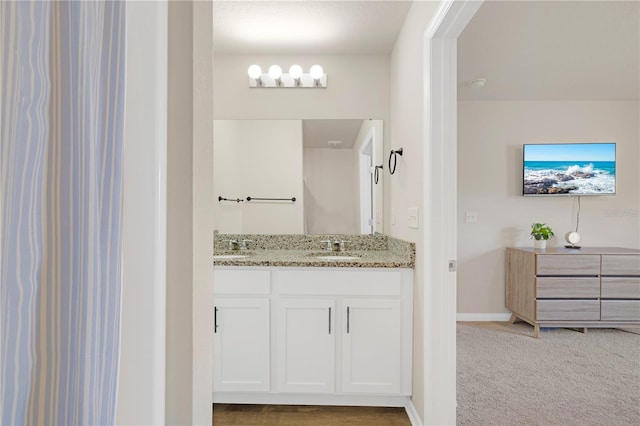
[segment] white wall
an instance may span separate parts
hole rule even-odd
[[[370,118],[388,120],[389,106],[389,57],[384,55],[340,56],[228,56],[216,55],[214,69],[214,119],[287,119]],[[322,65],[328,77],[328,87],[324,89],[270,89],[248,88],[247,67],[254,63],[258,64],[265,70],[272,64],[279,64],[285,71],[291,64],[298,63],[306,70],[316,63]]]
[[[440,2],[413,2],[403,27],[394,47],[391,57],[391,104],[390,137],[390,144],[385,147],[386,156],[391,149],[404,148],[404,155],[398,159],[396,174],[389,176],[387,159],[385,159],[385,195],[390,199],[390,208],[384,216],[391,219],[385,223],[385,231],[395,237],[416,243],[416,259],[414,293],[414,340],[412,401],[420,417],[425,420],[425,390],[424,339],[424,286],[429,284],[424,282],[425,271],[422,259],[424,251],[424,243],[421,229],[408,229],[407,224],[407,208],[423,205],[425,173],[423,150],[425,109],[424,88],[425,71],[424,64],[424,33]],[[420,210],[420,227],[422,227],[424,213]]]
[[[458,146],[458,313],[506,313],[505,302],[504,253],[507,246],[531,246],[530,224],[534,222],[547,222],[554,230],[557,237],[549,241],[550,246],[564,245],[564,233],[575,228],[577,197],[521,197],[522,163],[522,143],[596,142],[617,142],[617,195],[611,196],[581,197],[580,232],[583,246],[612,246],[640,248],[640,180],[639,103],[630,101],[570,102],[460,101],[459,105]],[[465,223],[465,211],[478,212],[478,223]]]
[[[358,168],[354,166],[354,158],[353,149],[311,148],[304,148],[304,166],[305,216],[306,226],[305,233],[312,234],[359,234],[358,218],[359,200],[355,182]]]
[[[246,201],[241,203],[222,201],[216,203],[214,210],[214,229],[225,234],[256,234],[260,233],[283,234],[301,234],[304,230],[304,211],[302,143],[302,120],[216,120],[214,127],[214,174],[215,200],[220,196],[231,199],[244,199],[248,197],[271,198],[296,198],[295,203],[287,202]]]

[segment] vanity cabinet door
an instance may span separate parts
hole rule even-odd
[[[270,388],[270,330],[269,299],[265,297],[257,298],[246,298],[220,297],[214,300],[213,359],[214,363],[213,380],[213,392],[229,391],[268,392]]]
[[[335,344],[336,340],[335,313],[335,298],[293,299],[285,298],[278,301],[277,315],[277,388],[278,392],[323,393],[332,393],[335,389]]]
[[[342,362],[342,388],[345,393],[360,393],[397,394],[401,392],[402,367],[402,328],[401,303],[399,299],[343,299],[343,306],[342,343],[343,347]]]

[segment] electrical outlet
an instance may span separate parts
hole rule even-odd
[[[478,215],[477,211],[467,211],[465,214],[465,222],[468,223],[476,223],[478,220]]]
[[[419,227],[419,208],[417,207],[411,207],[413,208],[408,208],[408,227],[414,229],[418,229]]]

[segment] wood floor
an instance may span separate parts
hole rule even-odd
[[[342,425],[357,426],[412,426],[404,408],[378,407],[315,406],[275,405],[213,404],[213,426],[338,426]]]

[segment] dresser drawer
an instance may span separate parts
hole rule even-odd
[[[602,255],[602,275],[619,275],[640,276],[640,255]]]
[[[571,321],[595,321],[600,320],[600,300],[536,300],[536,321],[564,320]]]
[[[600,279],[595,277],[576,278],[564,277],[538,277],[536,280],[536,298],[567,298],[571,299],[586,298],[600,298]]]
[[[601,277],[601,298],[620,299],[640,299],[640,277]]]
[[[537,255],[536,275],[542,275],[571,276],[600,275],[600,255]]]
[[[640,321],[640,300],[602,300],[602,321]]]

